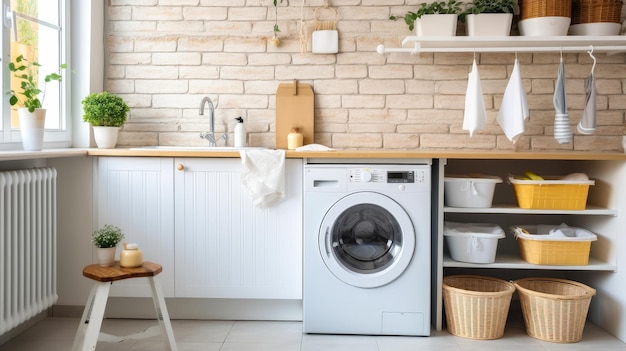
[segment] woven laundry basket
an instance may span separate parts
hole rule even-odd
[[[577,342],[581,340],[588,311],[592,296],[595,295],[596,290],[581,283],[569,280],[552,278],[524,278],[513,282],[519,294],[521,306],[527,332],[529,336],[546,341],[562,343],[568,343]]]
[[[452,275],[443,278],[443,297],[448,331],[454,335],[474,339],[486,340],[499,338],[503,336],[512,295],[515,290],[513,284],[500,279],[488,277],[467,275]]]
[[[519,0],[520,12],[520,20],[530,19],[531,18],[556,16],[561,17],[571,17],[572,11],[572,4],[570,0]]]
[[[621,23],[622,4],[622,0],[572,0],[572,24],[597,23]]]

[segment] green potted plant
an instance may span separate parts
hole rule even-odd
[[[452,36],[456,35],[456,31],[458,15],[461,11],[461,3],[456,0],[443,1],[428,3],[421,3],[416,12],[409,11],[404,16],[404,20],[411,31],[416,30],[416,36]],[[396,20],[400,17],[394,16],[390,16],[390,20]]]
[[[460,13],[459,17],[461,21],[466,23],[466,28],[468,36],[509,36],[512,22],[513,14],[518,13],[518,5],[517,0],[474,0],[468,3],[464,10]]]
[[[130,110],[128,106],[122,98],[114,94],[104,91],[99,93],[93,93],[87,96],[82,102],[84,112],[83,121],[90,123],[94,130],[94,138],[99,148],[114,148],[117,143],[118,132],[120,127],[124,124],[127,118],[127,114]]]
[[[125,236],[121,229],[115,226],[106,223],[102,228],[97,229],[92,236],[92,240],[96,248],[96,252],[98,264],[103,267],[112,266],[115,260],[116,247],[125,237]]]
[[[33,151],[40,151],[43,145],[43,141],[46,111],[43,107],[43,103],[45,99],[45,84],[54,81],[60,82],[62,79],[61,71],[66,68],[66,64],[61,64],[58,71],[45,76],[42,88],[38,79],[38,71],[41,66],[38,62],[27,60],[23,55],[19,55],[14,62],[10,62],[8,66],[9,70],[20,83],[20,90],[10,90],[6,93],[9,95],[9,102],[11,106],[23,106],[18,108],[18,113],[20,124],[20,129],[22,140],[24,150]]]

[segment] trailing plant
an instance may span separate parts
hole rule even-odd
[[[99,248],[109,248],[116,247],[119,242],[123,240],[125,236],[121,229],[115,226],[109,224],[105,224],[102,228],[98,229],[94,232],[92,236],[92,240],[95,246]]]
[[[467,4],[466,8],[460,13],[459,17],[462,22],[466,22],[465,21],[466,16],[470,14],[493,13],[505,13],[518,14],[518,5],[517,0],[473,0],[472,2]]]
[[[42,108],[43,102],[45,99],[45,84],[54,81],[60,82],[62,79],[61,71],[68,66],[65,64],[61,64],[58,71],[45,76],[43,88],[39,88],[39,82],[37,81],[38,71],[41,66],[38,62],[27,60],[23,55],[19,55],[14,62],[10,62],[8,66],[10,72],[12,72],[16,78],[20,79],[20,91],[11,90],[8,92],[10,105],[13,106],[20,102],[18,95],[22,95],[25,99],[22,104],[26,108],[31,112],[38,108]],[[39,97],[40,93],[42,95],[40,101]]]
[[[127,118],[127,114],[130,109],[121,97],[110,93],[106,92],[94,93],[87,96],[82,102],[84,113],[83,120],[89,123],[93,126],[107,126],[118,127],[124,124]]]
[[[444,1],[429,3],[422,3],[418,8],[417,12],[407,12],[404,17],[405,23],[409,26],[409,30],[413,30],[415,25],[415,21],[420,18],[424,15],[429,14],[459,14],[461,11],[461,3],[456,0],[447,0],[449,1]],[[390,16],[390,20],[396,20],[400,17],[394,16]]]
[[[273,35],[271,39],[270,38],[270,43],[274,46],[278,47],[280,44],[280,39],[278,38],[278,34],[280,31],[278,24],[278,0],[273,0],[273,5],[275,9],[275,22],[273,28]],[[282,1],[284,0],[280,0],[280,3],[284,2]]]

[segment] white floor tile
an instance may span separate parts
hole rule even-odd
[[[283,322],[174,320],[172,323],[179,351],[412,351],[416,350],[459,351],[577,351],[595,350],[610,351],[626,351],[626,344],[617,339],[596,326],[588,323],[581,342],[563,344],[541,341],[526,335],[523,323],[507,323],[504,337],[496,340],[474,340],[451,335],[446,331],[432,331],[431,337],[381,336],[333,335],[303,334],[301,322]],[[79,320],[78,318],[47,318],[0,347],[0,351],[68,351],[71,347]],[[143,340],[127,341],[115,344],[100,342],[97,347],[97,351],[157,351],[166,349],[162,340],[158,336]],[[157,323],[153,320],[108,319],[103,322],[103,331],[114,334],[125,335],[140,331]]]

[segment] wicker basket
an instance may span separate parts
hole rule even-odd
[[[519,0],[520,12],[520,20],[530,19],[531,18],[555,16],[562,17],[571,17],[572,13],[572,6],[571,1],[567,0]]]
[[[551,278],[525,278],[512,282],[518,291],[527,333],[532,337],[546,341],[564,343],[577,342],[581,340],[588,311],[592,296],[595,295],[595,289],[574,281]]]
[[[443,295],[448,332],[454,335],[474,339],[486,340],[499,338],[503,336],[511,298],[515,288],[512,284],[503,280],[488,277],[465,275],[454,275],[443,278]]]
[[[572,24],[597,23],[621,23],[622,4],[622,0],[572,0]]]

